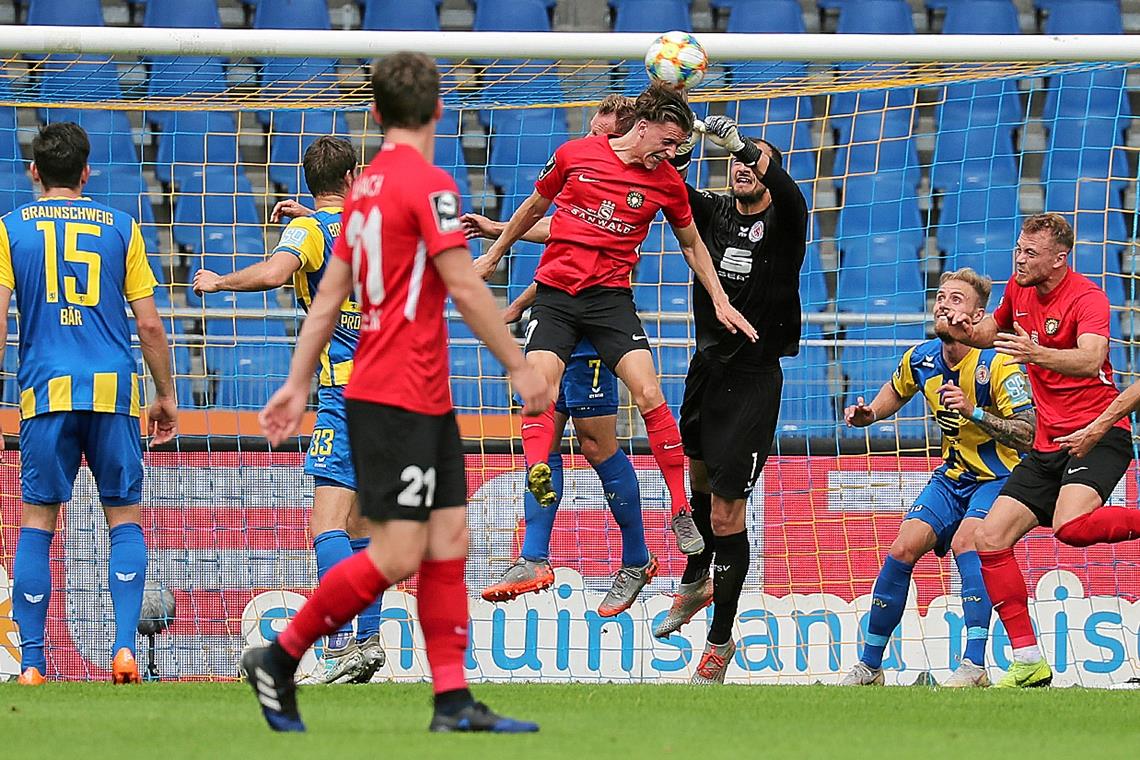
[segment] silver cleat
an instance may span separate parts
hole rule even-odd
[[[658,638],[664,638],[677,631],[691,620],[695,614],[713,602],[713,582],[710,574],[689,584],[679,584],[668,614],[654,630],[653,635]]]
[[[991,683],[985,667],[974,663],[967,659],[963,659],[958,667],[940,686],[948,688],[956,688],[989,687]]]
[[[360,648],[349,633],[349,640],[347,644],[336,648],[326,645],[323,658],[323,669],[302,679],[298,683],[302,685],[337,684],[350,683],[354,681],[365,667],[365,658]]]
[[[628,609],[636,599],[640,592],[658,572],[658,561],[651,553],[648,562],[642,567],[622,567],[615,576],[611,588],[599,606],[598,614],[603,617],[612,617]]]
[[[677,545],[682,554],[689,555],[699,554],[705,550],[705,542],[690,512],[682,511],[672,518],[671,525],[676,538]]]
[[[386,663],[386,655],[379,634],[374,634],[357,643],[363,658],[363,665],[359,673],[352,679],[351,683],[370,683],[377,671]]]
[[[880,686],[884,685],[884,676],[881,668],[871,668],[864,663],[860,661],[843,677],[839,683],[840,686]]]
[[[707,644],[700,661],[689,683],[697,685],[723,684],[729,664],[736,651],[736,644],[731,640],[725,644],[721,645]]]

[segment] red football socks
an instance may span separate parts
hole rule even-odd
[[[419,584],[417,597],[419,601],[418,613],[425,640],[428,661],[431,669],[434,694],[467,688],[464,670],[465,655],[468,644],[468,623],[469,619],[468,598],[464,577],[466,558],[458,558],[453,560],[423,561],[419,574]]]
[[[360,551],[335,565],[324,577],[313,594],[277,639],[278,644],[292,657],[299,660],[320,637],[333,633],[363,610],[391,585],[375,565],[366,551]]]
[[[521,426],[521,433],[524,454],[528,467],[532,466],[537,463],[547,461],[553,444],[554,430],[554,404],[551,404],[547,410],[535,417],[524,417]]]
[[[671,497],[671,515],[676,516],[679,512],[688,510],[688,498],[685,491],[684,456],[680,434],[677,424],[668,406],[664,403],[643,415],[648,439],[652,453],[661,471]]]
[[[1036,646],[1037,641],[1028,610],[1028,595],[1025,580],[1011,548],[992,552],[977,552],[981,561],[983,579],[994,609],[998,614],[1007,631],[1013,649]]]
[[[1065,524],[1055,531],[1055,535],[1058,540],[1075,547],[1085,547],[1100,543],[1114,543],[1140,538],[1140,510],[1121,507],[1103,506],[1090,513],[1081,516]]]

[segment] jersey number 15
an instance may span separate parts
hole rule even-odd
[[[66,262],[83,265],[87,268],[86,289],[82,291],[78,276],[66,275],[63,279],[64,297],[68,304],[90,307],[98,305],[100,298],[101,259],[98,253],[79,249],[79,235],[101,236],[101,227],[97,225],[73,222],[64,223],[64,235],[63,258]],[[43,235],[44,246],[45,296],[48,303],[58,303],[60,295],[59,268],[59,245],[56,223],[49,221],[38,221],[35,228]]]

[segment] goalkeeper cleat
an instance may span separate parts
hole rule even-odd
[[[527,485],[528,489],[541,507],[546,508],[551,507],[557,499],[557,494],[553,488],[551,470],[547,462],[540,462],[530,467],[527,477]]]
[[[675,534],[677,545],[682,554],[689,555],[701,554],[705,548],[705,541],[690,513],[684,510],[673,517],[671,523],[672,529]]]
[[[504,733],[529,733],[538,731],[539,727],[536,723],[518,720],[496,714],[483,703],[474,702],[451,716],[437,711],[433,716],[429,728],[430,732],[481,732]]]
[[[240,669],[246,673],[246,678],[253,689],[261,707],[264,718],[272,730],[282,732],[304,732],[305,728],[298,711],[296,703],[296,687],[293,673],[286,670],[270,653],[270,647],[255,647],[247,650],[242,657]]]
[[[713,585],[711,576],[706,575],[703,579],[699,579],[691,583],[679,585],[668,614],[653,631],[653,635],[658,638],[664,638],[677,631],[691,620],[696,613],[711,604],[713,599]]]
[[[736,644],[731,640],[725,644],[719,645],[707,644],[704,652],[691,679],[690,683],[696,685],[723,684],[729,663],[736,651]]]
[[[117,684],[137,684],[141,683],[137,662],[132,652],[125,647],[119,649],[112,660],[112,683]]]
[[[18,684],[28,686],[39,686],[45,684],[46,680],[37,667],[29,667],[20,673],[16,681]]]
[[[1033,663],[1022,663],[1014,662],[1010,667],[1005,676],[994,685],[995,688],[1032,688],[1048,686],[1051,682],[1053,674],[1047,662],[1043,659]]]
[[[357,646],[363,658],[363,666],[357,675],[352,679],[351,683],[370,683],[378,670],[386,663],[386,655],[379,634],[373,634],[362,641],[357,641]]]
[[[843,677],[839,683],[840,686],[884,686],[884,676],[882,668],[871,668],[860,660],[851,670],[847,675]]]
[[[990,686],[990,681],[985,667],[974,663],[970,660],[964,658],[958,667],[941,686],[948,688],[961,688],[986,687]]]
[[[520,557],[503,575],[498,582],[489,586],[482,591],[482,599],[493,602],[503,602],[512,600],[525,593],[536,592],[548,589],[554,584],[555,578],[553,569],[547,560],[533,561]]]
[[[628,567],[624,566],[616,573],[611,587],[598,609],[598,614],[603,617],[613,617],[630,608],[640,592],[658,573],[658,563],[656,557],[650,554],[648,562],[643,566]]]

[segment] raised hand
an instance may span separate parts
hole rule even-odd
[[[859,396],[855,405],[851,405],[845,408],[844,413],[844,419],[847,426],[852,427],[865,427],[877,421],[877,417],[872,407],[865,403],[864,397]]]

